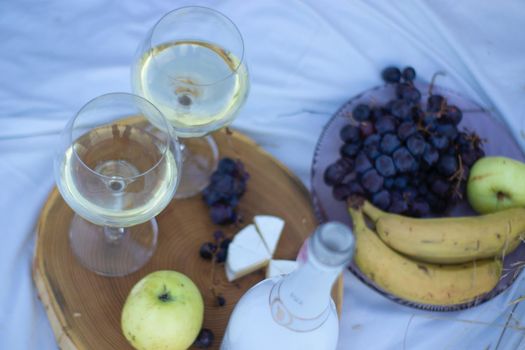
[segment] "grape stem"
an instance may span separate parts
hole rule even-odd
[[[439,72],[434,73],[434,75],[432,76],[428,91],[428,94],[431,95],[432,95],[432,91],[435,84],[435,81],[437,77],[441,75],[442,76],[446,76],[446,73],[441,71],[437,71]]]
[[[464,172],[464,169],[461,156],[460,154],[457,155],[458,163],[458,169],[449,179],[449,181],[455,181],[454,190],[454,194],[457,198],[462,199],[463,197],[462,192],[461,194],[460,188]]]

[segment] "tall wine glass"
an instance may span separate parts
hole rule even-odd
[[[236,26],[229,18],[217,11],[208,8],[191,6],[180,8],[166,14],[155,24],[139,47],[132,70],[132,84],[134,92],[144,97],[156,105],[174,127],[176,135],[185,139],[182,143],[184,168],[181,177],[181,183],[175,197],[189,197],[199,192],[206,186],[217,163],[218,153],[217,146],[208,134],[230,124],[245,101],[249,88],[248,71],[244,61],[244,46],[242,37]]]
[[[69,121],[61,135],[61,141],[56,153],[54,167],[57,186],[67,204],[76,212],[70,226],[70,244],[75,255],[85,267],[99,274],[109,276],[122,276],[138,270],[151,258],[157,243],[158,227],[154,217],[168,205],[177,188],[181,166],[179,145],[170,125],[160,111],[148,101],[136,95],[121,93],[112,93],[95,98],[89,102]]]

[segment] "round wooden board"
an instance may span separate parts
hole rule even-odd
[[[215,265],[215,291],[226,297],[226,306],[219,307],[210,289],[212,285],[212,264],[200,258],[198,253],[201,243],[212,240],[212,232],[219,228],[209,220],[208,210],[200,196],[181,200],[174,200],[157,218],[159,225],[158,247],[152,259],[139,271],[125,277],[110,278],[97,275],[82,267],[76,260],[69,247],[68,235],[69,225],[73,213],[55,188],[50,195],[42,211],[37,228],[37,239],[33,267],[34,281],[61,349],[132,349],[120,331],[120,315],[125,300],[132,286],[143,277],[153,271],[167,269],[177,270],[189,276],[197,285],[202,292],[205,304],[204,327],[212,329],[216,337],[212,349],[218,349],[231,312],[237,301],[250,287],[264,278],[264,269],[232,283],[227,282],[222,264]],[[239,212],[243,218],[243,223],[238,226],[222,227],[223,231],[229,236],[233,235],[243,226],[251,222],[254,215],[261,214],[275,215],[285,219],[286,225],[274,258],[294,260],[303,242],[311,233],[317,224],[310,201],[310,195],[299,180],[282,165],[245,136],[237,132],[230,135],[222,131],[214,134],[222,156],[241,158],[251,176],[247,191],[240,201]],[[343,291],[341,277],[334,287],[333,295],[340,313]]]

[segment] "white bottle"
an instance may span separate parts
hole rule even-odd
[[[332,286],[344,267],[351,261],[354,250],[354,236],[348,227],[339,223],[332,222],[319,226],[307,242],[305,260],[297,270],[288,275],[264,280],[253,287],[239,300],[232,314],[220,350],[335,350],[337,345],[339,324],[336,308],[331,296]]]

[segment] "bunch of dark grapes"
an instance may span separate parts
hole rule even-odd
[[[210,216],[213,223],[221,225],[233,223],[237,221],[238,216],[236,210],[239,201],[246,189],[247,182],[249,178],[249,174],[245,171],[243,163],[239,160],[236,161],[230,158],[222,158],[219,163],[217,170],[211,175],[210,184],[203,190],[203,199],[210,209]]]
[[[470,168],[476,160],[484,156],[481,139],[473,132],[459,130],[458,125],[462,119],[462,111],[456,106],[448,104],[444,96],[432,93],[424,104],[421,100],[421,92],[412,84],[417,74],[411,66],[402,71],[395,67],[388,67],[382,71],[382,78],[386,83],[394,85],[395,97],[382,106],[362,104],[357,105],[352,112],[352,122],[340,129],[340,137],[344,143],[340,150],[341,157],[334,163],[328,166],[324,174],[324,182],[333,188],[333,196],[338,200],[345,200],[351,195],[361,195],[383,210],[395,213],[418,217],[442,213],[465,195],[466,182]]]

